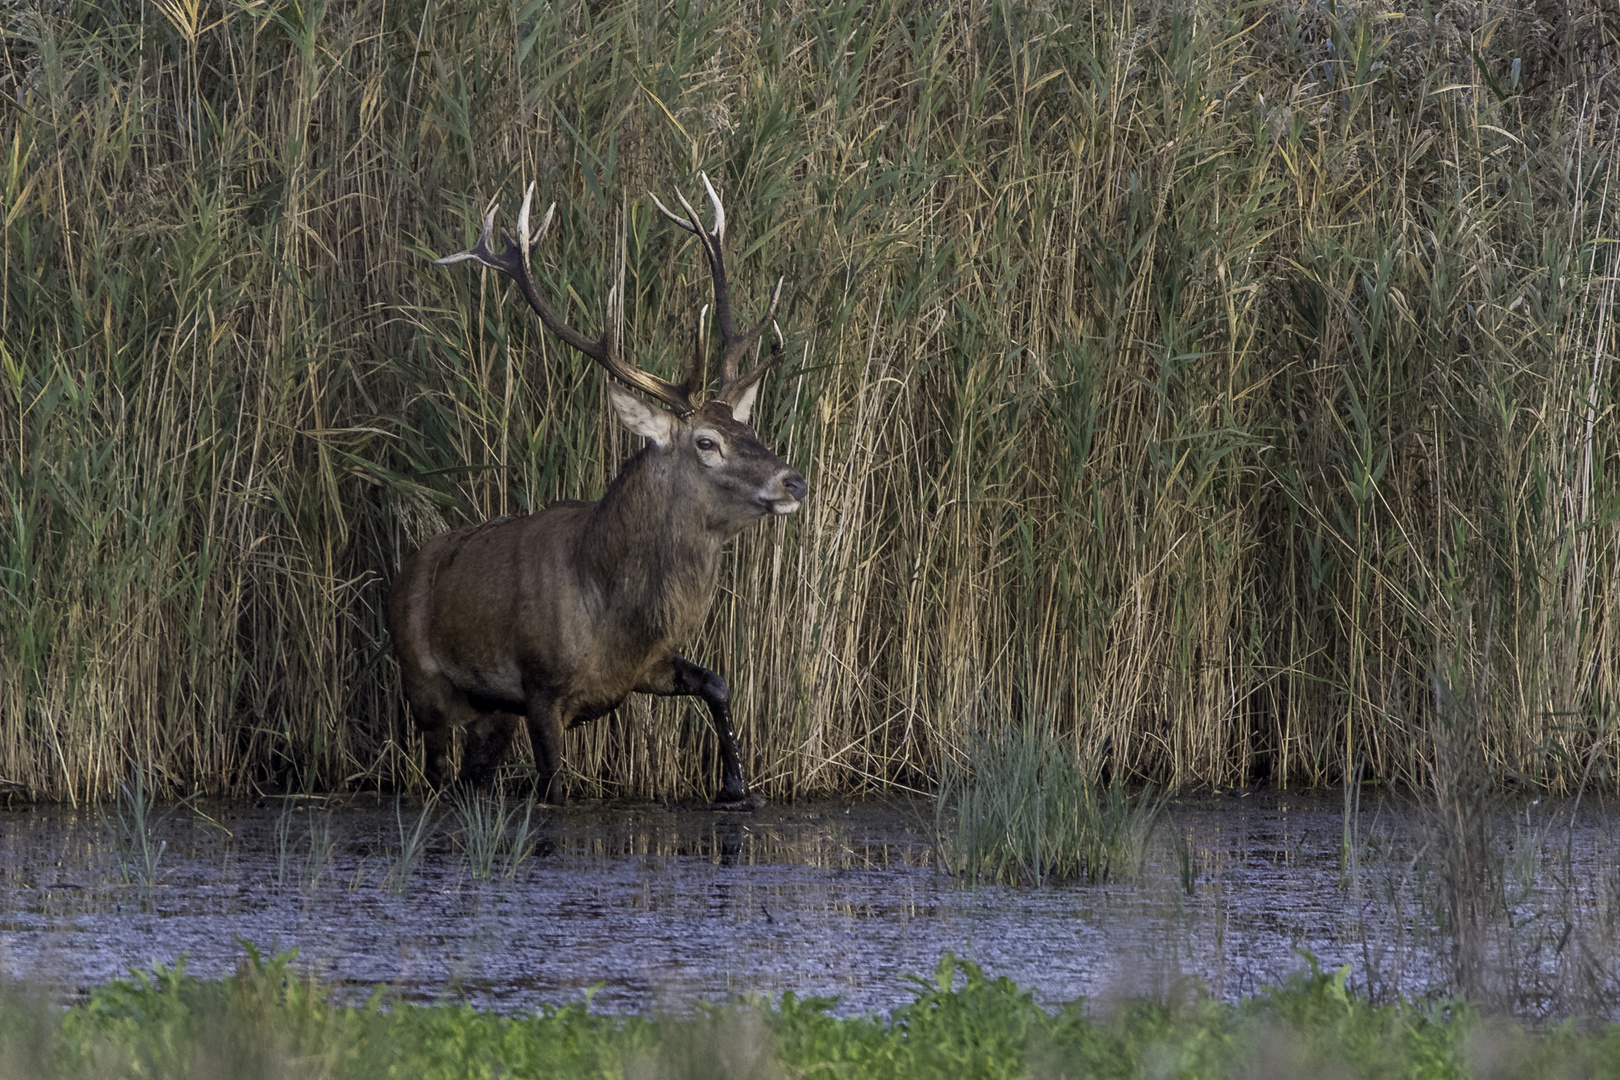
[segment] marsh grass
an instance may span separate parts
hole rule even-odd
[[[320,813],[309,813],[306,820],[305,850],[300,884],[307,890],[314,891],[318,888],[321,880],[330,866],[337,847],[332,837],[332,812],[325,811]]]
[[[1510,799],[1501,796],[1444,802],[1431,791],[1417,801],[1389,799],[1374,814],[1359,810],[1354,876],[1345,887],[1346,919],[1342,935],[1360,949],[1354,985],[1375,1001],[1394,1001],[1405,995],[1439,992],[1462,994],[1488,1012],[1547,1020],[1577,1016],[1614,1016],[1620,1008],[1620,849],[1606,833],[1576,844],[1578,807],[1574,800]]]
[[[290,800],[284,802],[281,810],[276,819],[273,832],[275,866],[274,875],[275,884],[279,887],[284,886],[292,879],[295,855],[294,828],[296,821],[297,806]]]
[[[171,811],[153,818],[153,793],[147,785],[143,769],[134,769],[129,780],[120,780],[114,808],[115,819],[111,822],[114,840],[113,850],[123,881],[150,887],[158,881],[161,860],[167,848],[167,841],[155,839],[152,831]]]
[[[536,839],[535,803],[532,797],[526,800],[521,808],[508,805],[504,791],[497,789],[493,794],[459,791],[451,796],[451,812],[457,826],[454,837],[466,857],[472,877],[477,880],[487,880],[499,874],[508,877],[514,876],[518,867],[532,852]]]
[[[1177,883],[1182,894],[1190,898],[1196,896],[1198,889],[1199,866],[1197,857],[1187,836],[1178,830],[1173,836],[1172,841]]]
[[[1043,724],[1025,723],[980,740],[965,764],[952,768],[940,782],[935,802],[936,831],[949,868],[970,878],[1038,885],[1073,880],[1102,881],[1137,877],[1166,800],[1149,788],[1132,798],[1119,780],[1102,783],[1097,763],[1078,761],[1072,742]]]
[[[383,887],[393,893],[404,894],[436,828],[434,817],[438,807],[438,795],[435,791],[425,799],[414,820],[408,825],[403,809],[403,797],[395,797],[395,814],[398,837],[398,849],[383,878]]]
[[[502,861],[502,869],[505,876],[510,877],[515,876],[517,869],[524,860],[534,853],[539,844],[538,829],[541,822],[534,819],[535,801],[532,796],[525,801],[521,820],[517,819],[515,808],[512,815],[513,826],[508,837]]]
[[[337,847],[333,837],[333,811],[317,811],[300,804],[297,799],[287,798],[275,820],[272,837],[274,862],[273,877],[278,888],[292,883],[308,891],[315,891],[332,862]]]
[[[768,795],[924,786],[1012,715],[1045,715],[1083,759],[1109,752],[1117,775],[1164,785],[1321,784],[1351,776],[1427,785],[1434,753],[1436,665],[1459,648],[1485,674],[1478,745],[1490,776],[1616,784],[1617,527],[1615,389],[1614,17],[1598,0],[1564,4],[1555,36],[1528,6],[1113,0],[1104,4],[614,0],[603,4],[316,0],[298,6],[74,1],[0,11],[0,208],[0,787],[38,798],[108,798],[138,759],[167,791],[416,786],[420,774],[382,627],[383,588],[406,551],[439,529],[598,493],[632,447],[606,414],[596,373],[544,335],[496,277],[437,271],[427,257],[465,247],[491,199],[511,213],[530,177],[560,212],[539,272],[571,321],[595,331],[612,237],[624,222],[627,337],[639,362],[672,372],[710,288],[696,251],[643,198],[710,173],[729,201],[733,287],[745,312],[785,273],[789,361],[766,383],[758,425],[812,485],[802,513],[739,539],[695,655],[732,684],[746,766]],[[719,765],[704,717],[687,703],[640,700],[566,737],[574,792],[683,797],[710,790]],[[1493,610],[1497,646],[1460,631],[1469,610]]]

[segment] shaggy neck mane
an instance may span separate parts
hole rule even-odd
[[[702,619],[714,591],[723,538],[702,521],[700,504],[677,485],[675,455],[650,445],[628,460],[593,510],[580,537],[579,563],[611,597],[639,605],[651,616],[649,628],[661,634],[689,632],[685,624]]]

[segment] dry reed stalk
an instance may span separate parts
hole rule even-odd
[[[0,496],[0,790],[51,798],[105,798],[137,760],[169,791],[416,782],[380,613],[383,586],[406,549],[442,527],[599,492],[630,447],[605,416],[596,377],[540,337],[496,280],[438,275],[425,257],[462,247],[485,205],[532,176],[562,205],[546,273],[570,319],[595,326],[614,231],[625,228],[628,341],[672,369],[707,288],[679,237],[657,227],[641,192],[708,169],[735,208],[739,291],[787,272],[792,360],[768,387],[760,427],[811,479],[805,513],[740,541],[699,654],[734,684],[747,762],[770,794],[929,786],[985,732],[1038,716],[1117,774],[1177,785],[1331,781],[1364,762],[1370,776],[1423,783],[1435,756],[1429,687],[1440,643],[1483,661],[1443,595],[1487,597],[1499,626],[1478,713],[1488,770],[1544,783],[1615,779],[1617,551],[1613,244],[1615,119],[1601,83],[1613,26],[1597,19],[1578,54],[1545,54],[1525,17],[1454,5],[1434,21],[1370,5],[966,5],[598,5],[214,5],[163,2],[53,16],[7,12],[0,81],[17,104],[0,114]],[[716,766],[704,724],[686,705],[637,702],[568,738],[577,791],[678,796],[709,788]]]

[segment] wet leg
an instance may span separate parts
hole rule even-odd
[[[452,766],[453,728],[440,717],[433,717],[431,721],[419,713],[417,723],[424,745],[424,775],[429,786],[436,790],[442,789],[453,777]]]
[[[662,696],[700,696],[707,706],[719,744],[722,766],[722,788],[713,805],[717,809],[753,810],[764,806],[764,797],[749,792],[739,756],[729,702],[729,689],[722,676],[675,654],[635,690]]]

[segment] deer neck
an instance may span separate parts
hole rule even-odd
[[[696,631],[706,613],[717,582],[720,551],[725,537],[704,522],[698,502],[681,489],[674,458],[651,446],[629,459],[592,512],[580,539],[582,561],[602,588],[628,606],[640,610],[652,629],[677,637]]]

